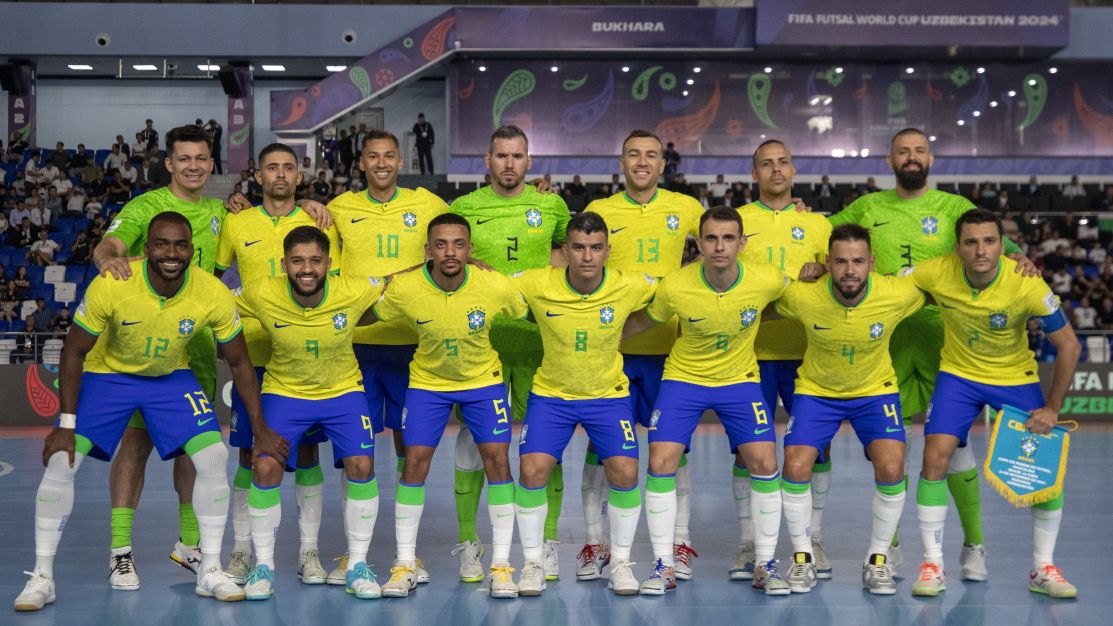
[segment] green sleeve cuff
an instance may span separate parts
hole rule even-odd
[[[218,343],[225,344],[233,340],[242,333],[243,329],[242,323],[236,330],[232,335],[225,339],[217,339]]]
[[[99,337],[101,333],[93,330],[90,327],[83,323],[77,318],[73,318],[73,323],[80,327],[87,332],[95,337]]]

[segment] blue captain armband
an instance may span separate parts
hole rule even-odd
[[[1040,325],[1044,332],[1049,334],[1059,330],[1067,326],[1069,322],[1063,310],[1061,308],[1052,313],[1045,316],[1035,318]]]

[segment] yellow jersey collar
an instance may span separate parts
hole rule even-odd
[[[728,293],[737,287],[743,279],[744,273],[744,267],[740,261],[736,261],[739,272],[737,277],[733,284],[724,291],[719,293],[707,280],[705,274],[705,264],[701,260],[700,265],[699,272],[701,280],[706,287],[711,291],[717,294],[722,293]]]

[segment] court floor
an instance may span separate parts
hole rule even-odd
[[[875,597],[861,590],[860,569],[869,534],[872,473],[853,434],[844,428],[833,447],[834,475],[824,523],[826,547],[834,568],[834,579],[820,582],[812,593],[770,598],[726,577],[738,542],[738,526],[730,485],[730,457],[719,425],[704,425],[694,439],[690,463],[693,473],[691,534],[700,558],[694,560],[695,577],[664,597],[616,597],[606,590],[606,580],[577,583],[574,560],[584,538],[579,483],[586,438],[578,433],[566,453],[566,491],[560,529],[562,581],[551,583],[542,597],[507,601],[489,599],[484,585],[457,582],[457,558],[448,554],[457,539],[452,487],[452,431],[446,436],[431,472],[418,549],[434,579],[409,598],[361,601],[345,594],[341,587],[303,586],[296,579],[297,524],[291,479],[285,484],[283,514],[277,548],[277,594],[271,601],[224,604],[194,596],[192,576],[166,558],[178,535],[176,497],[171,486],[170,465],[152,459],[135,524],[136,561],[143,588],[137,592],[112,591],[107,585],[109,529],[108,464],[87,459],[78,476],[75,510],[67,526],[55,568],[58,600],[40,613],[18,615],[9,607],[27,578],[20,572],[33,566],[33,498],[41,473],[41,429],[0,430],[0,564],[0,624],[295,624],[363,620],[394,624],[641,624],[736,623],[753,620],[783,626],[829,624],[1044,624],[1111,623],[1113,594],[1102,563],[1109,557],[1113,493],[1104,474],[1113,455],[1113,428],[1089,424],[1072,437],[1064,520],[1055,559],[1079,590],[1079,600],[1053,600],[1027,591],[1026,577],[1031,565],[1031,520],[1028,511],[1015,509],[983,483],[983,515],[990,575],[988,583],[964,583],[957,577],[961,530],[953,505],[948,515],[945,555],[951,575],[946,593],[935,599],[912,598],[909,585],[921,550],[912,488],[902,517],[905,562],[897,596]],[[394,549],[393,514],[395,459],[388,437],[379,438],[379,480],[383,500],[369,559],[382,582],[388,577]],[[322,560],[344,551],[338,472],[327,471],[325,516],[321,531]],[[651,554],[643,515],[633,555],[639,579],[648,574]],[[971,437],[979,463],[984,458],[986,434],[980,429]],[[922,441],[918,427],[909,449],[917,467]],[[478,517],[481,540],[490,541],[484,505]],[[791,557],[786,531],[782,527],[778,558]],[[519,567],[522,553],[516,544],[511,559]],[[226,532],[225,559],[231,542],[231,528]]]

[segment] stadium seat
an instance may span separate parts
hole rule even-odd
[[[76,295],[77,287],[76,283],[68,282],[62,282],[54,285],[54,293],[53,300],[57,302],[67,304],[76,300]]]
[[[56,265],[45,267],[44,276],[44,282],[47,284],[54,284],[64,282],[66,277],[66,266]]]
[[[105,161],[109,154],[111,154],[111,149],[97,149],[94,155],[94,160],[95,164],[99,167],[103,167]]]
[[[44,270],[43,266],[27,265],[27,271],[28,277],[33,286],[35,284],[40,284],[43,282]]]
[[[34,299],[42,298],[46,300],[52,299],[53,291],[53,286],[42,282],[32,284],[31,297]]]
[[[0,364],[11,364],[11,354],[16,348],[16,339],[0,339]]]
[[[47,365],[59,365],[60,361],[60,357],[64,343],[62,339],[49,339],[44,342],[42,349],[42,362]]]
[[[1094,363],[1105,363],[1110,361],[1110,345],[1105,336],[1094,335],[1085,337],[1085,345],[1088,356],[1085,362]]]
[[[27,316],[36,310],[36,304],[34,299],[28,300],[23,300],[20,310],[20,320],[25,320]]]
[[[64,281],[58,281],[61,282],[71,282],[79,285],[84,282],[87,269],[87,265],[74,265],[66,267],[66,268]]]

